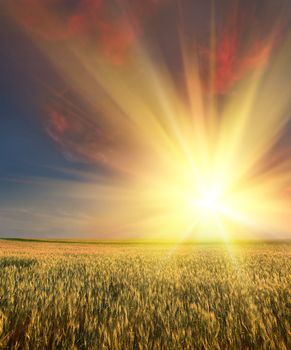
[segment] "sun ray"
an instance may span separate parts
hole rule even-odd
[[[277,152],[276,147],[290,118],[291,91],[287,88],[291,50],[290,34],[285,36],[285,42],[269,57],[276,38],[277,28],[261,45],[250,44],[248,50],[255,53],[253,59],[246,54],[242,63],[238,64],[239,71],[228,83],[233,85],[231,91],[220,97],[216,80],[219,60],[223,54],[216,31],[216,14],[214,6],[211,13],[210,47],[206,61],[209,67],[206,79],[201,75],[199,43],[188,39],[184,32],[182,10],[178,5],[180,17],[179,37],[184,80],[185,94],[174,79],[169,68],[150,41],[134,40],[127,54],[127,60],[121,65],[117,65],[108,59],[108,52],[100,45],[85,45],[79,37],[70,38],[64,45],[48,44],[34,36],[35,41],[47,56],[70,88],[92,112],[88,115],[91,125],[102,125],[102,133],[107,136],[106,142],[98,142],[98,134],[93,140],[79,131],[83,116],[76,121],[77,107],[64,119],[63,128],[51,131],[63,147],[104,163],[112,174],[102,181],[96,176],[96,183],[80,186],[79,193],[90,198],[90,211],[96,213],[85,225],[96,231],[101,230],[107,234],[125,234],[129,236],[166,238],[178,240],[182,237],[186,239],[206,238],[228,240],[244,236],[251,236],[266,231],[289,236],[291,202],[290,193],[290,162],[286,159],[264,167],[267,158],[271,159]],[[224,39],[226,44],[235,46],[228,48],[227,55],[235,55],[237,41]],[[134,38],[138,30],[135,21],[128,21],[127,27]],[[74,138],[90,139],[84,144],[75,142]],[[70,124],[75,117],[74,126],[70,134]],[[246,67],[253,67],[257,69],[247,71]]]

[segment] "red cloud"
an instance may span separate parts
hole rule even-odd
[[[231,31],[225,31],[221,38],[219,39],[215,55],[215,67],[214,88],[217,93],[223,93],[231,87],[234,83],[242,78],[247,73],[251,70],[262,66],[266,64],[270,55],[272,47],[272,40],[269,38],[265,40],[256,40],[248,47],[241,52],[241,45],[243,45],[240,34],[235,30]]]
[[[133,29],[133,24],[136,28],[145,17],[149,16],[156,7],[167,0],[149,0],[145,2],[133,2],[125,0],[121,0],[116,2],[101,0],[82,0],[76,1],[74,5],[69,6],[67,0],[11,0],[8,6],[20,25],[27,31],[37,36],[42,39],[50,41],[62,41],[74,38],[82,39],[83,42],[90,42],[94,45],[100,45],[109,58],[116,64],[122,64],[128,50],[135,41],[136,35]]]
[[[50,110],[48,114],[49,116],[50,125],[49,130],[51,130],[52,133],[56,134],[64,134],[70,127],[67,119],[56,111],[57,110]]]
[[[135,40],[135,35],[133,31],[125,20],[122,19],[117,22],[113,23],[109,23],[105,21],[99,23],[98,27],[100,31],[100,40],[104,49],[107,54],[111,59],[113,63],[118,64],[122,64],[125,56],[128,49]]]
[[[233,12],[228,15],[228,19],[224,21],[222,25],[218,26],[214,52],[209,49],[202,49],[200,53],[201,57],[201,61],[203,78],[206,87],[211,83],[206,81],[210,74],[211,64],[214,69],[213,84],[214,92],[218,94],[223,94],[229,90],[233,85],[251,71],[257,68],[262,67],[268,62],[273,48],[277,43],[282,27],[274,25],[272,30],[268,30],[264,33],[260,33],[253,23],[254,19],[250,10],[245,9],[245,12]]]
[[[12,0],[8,5],[20,25],[24,27],[24,29],[46,40],[65,40],[73,35],[76,29],[73,24],[75,20],[73,15],[72,19],[70,16],[57,14],[56,9],[60,6],[61,2],[60,0],[17,0],[19,1]]]
[[[48,118],[46,128],[48,134],[61,148],[65,156],[79,161],[100,162],[105,162],[106,160],[104,152],[110,152],[110,148],[112,145],[110,139],[106,137],[104,133],[94,125],[88,125],[83,119],[81,120],[71,112],[62,113],[56,109],[50,109],[48,112]]]

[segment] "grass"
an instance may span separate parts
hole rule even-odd
[[[60,242],[19,241],[1,240],[0,245],[0,349],[196,349],[290,349],[290,312],[288,308],[290,285],[290,244],[282,242],[278,244],[249,244],[226,247],[222,245],[197,245],[189,244],[176,247],[160,244],[91,244]]]

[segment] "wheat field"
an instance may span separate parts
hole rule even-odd
[[[232,246],[216,245],[183,245],[177,246],[157,244],[105,244],[30,242],[0,240],[0,349],[217,349],[290,349],[290,303],[290,247],[287,243],[277,244],[257,243]]]

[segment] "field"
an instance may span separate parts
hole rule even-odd
[[[0,349],[9,349],[181,349],[290,349],[290,303],[290,246],[286,243],[247,243],[229,247],[222,245],[184,245],[178,246],[151,244],[105,244],[28,242],[0,240]]]

